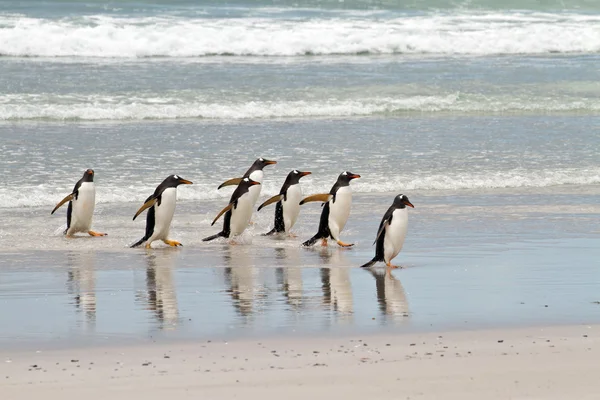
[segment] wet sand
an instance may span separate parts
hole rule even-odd
[[[374,398],[379,399],[497,399],[520,398],[565,399],[589,399],[597,397],[597,362],[599,355],[600,325],[575,325],[562,327],[507,329],[399,335],[349,335],[322,338],[273,338],[261,340],[208,341],[147,344],[124,347],[105,347],[46,351],[4,351],[0,365],[0,394],[3,399],[19,400],[43,397],[48,400],[70,398],[103,399],[128,399],[133,398],[162,399],[168,396],[175,398],[209,398],[230,399],[243,397],[250,399],[284,397],[288,399],[304,399],[318,393],[320,398],[332,396],[354,399]]]

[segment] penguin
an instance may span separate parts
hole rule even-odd
[[[260,157],[251,166],[241,178],[236,178],[230,179],[224,182],[218,186],[218,190],[226,186],[234,185],[238,185],[244,178],[248,178],[253,181],[257,182],[260,185],[254,185],[250,187],[250,191],[251,207],[254,207],[260,194],[261,190],[261,186],[264,175],[263,168],[268,165],[272,165],[277,163],[276,161],[268,160]]]
[[[306,246],[312,246],[318,239],[322,239],[322,245],[327,247],[327,239],[330,237],[337,242],[339,246],[348,247],[354,245],[345,243],[340,240],[339,236],[347,221],[350,211],[352,199],[352,192],[349,185],[351,180],[361,177],[359,175],[346,171],[339,175],[337,180],[328,194],[320,194],[309,196],[301,201],[300,205],[310,202],[316,201],[320,201],[324,202],[323,208],[320,219],[318,233],[301,245]]]
[[[305,176],[312,173],[293,170],[288,175],[280,190],[279,194],[270,198],[259,206],[257,211],[270,204],[276,202],[274,225],[273,229],[264,235],[272,235],[276,233],[287,233],[291,235],[290,231],[297,219],[300,209],[299,203],[302,198],[302,191],[298,181]]]
[[[145,235],[137,242],[130,246],[132,248],[137,247],[146,241],[146,249],[151,248],[151,242],[161,239],[164,243],[174,247],[181,246],[180,242],[168,239],[171,222],[175,211],[177,192],[177,187],[181,184],[192,184],[191,181],[184,179],[177,175],[169,175],[156,189],[152,195],[148,197],[144,203],[136,213],[133,218],[134,221],[144,210],[149,209],[147,214]]]
[[[59,202],[51,212],[51,215],[59,208],[68,201],[67,220],[67,227],[64,233],[67,237],[72,237],[75,233],[82,232],[86,232],[91,236],[106,236],[106,233],[101,233],[90,230],[95,207],[95,200],[94,169],[87,169],[84,173],[82,178],[76,183],[72,192]]]
[[[252,199],[251,188],[261,184],[245,176],[240,182],[234,191],[227,206],[221,210],[212,222],[211,227],[225,213],[224,222],[222,231],[214,235],[201,239],[204,241],[210,241],[220,237],[227,238],[241,234],[245,230],[249,223],[252,213],[253,206]]]
[[[388,208],[381,221],[374,244],[376,244],[375,258],[360,267],[367,268],[372,266],[379,261],[384,261],[388,269],[399,268],[391,264],[391,260],[397,256],[403,247],[407,231],[408,217],[407,207],[415,208],[406,195],[400,194],[395,197],[392,205]]]

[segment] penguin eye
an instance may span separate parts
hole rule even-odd
[[[249,179],[248,178],[244,178],[245,183],[246,182],[249,182]]]
[[[344,171],[342,175],[344,175],[344,176],[348,175],[346,171],[345,172]]]
[[[298,171],[296,170],[293,171],[294,174],[298,174]]]
[[[264,160],[261,156],[259,159],[262,163]]]
[[[179,180],[181,178],[177,175],[174,175],[174,178]]]

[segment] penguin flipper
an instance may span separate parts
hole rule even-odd
[[[74,198],[74,194],[72,193],[68,195],[58,203],[55,207],[51,212],[51,215],[59,208],[64,204],[69,201],[70,201]]]
[[[226,186],[237,185],[241,182],[243,178],[233,178],[224,182],[220,185],[218,186],[218,190]]]
[[[133,220],[135,220],[137,216],[143,212],[145,210],[151,207],[156,203],[157,200],[158,199],[152,196],[140,207],[140,208],[136,213],[133,218]]]
[[[283,194],[279,194],[279,195],[274,196],[269,199],[263,203],[258,207],[257,211],[259,211],[264,207],[273,203],[280,201],[284,196]]]
[[[360,268],[369,268],[373,266],[377,261],[376,257],[370,261],[362,265]]]
[[[326,202],[330,200],[333,196],[333,195],[329,193],[324,193],[326,194],[318,194],[309,196],[300,201],[299,205],[302,205],[309,202],[313,202],[317,201],[322,202]]]
[[[219,213],[212,222],[211,225],[212,227],[218,219],[225,213],[230,210],[231,210],[235,203],[233,202],[231,203],[219,212]]]
[[[390,221],[388,220],[384,220],[381,224],[375,240],[373,243],[373,245],[375,245],[385,230],[386,227],[389,226]]]

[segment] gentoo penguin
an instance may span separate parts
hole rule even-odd
[[[407,231],[408,215],[407,207],[415,208],[406,195],[400,194],[395,197],[393,204],[388,208],[381,221],[374,244],[376,244],[376,253],[373,259],[360,267],[366,268],[370,267],[379,261],[384,261],[389,269],[399,267],[391,265],[391,260],[396,257],[403,247]]]
[[[303,243],[303,246],[312,246],[318,239],[322,239],[322,245],[326,247],[328,238],[330,237],[343,247],[349,247],[353,245],[345,243],[340,240],[339,236],[347,221],[350,211],[352,199],[352,192],[349,184],[352,179],[360,178],[360,175],[346,171],[340,174],[340,175],[328,194],[320,194],[309,196],[301,201],[300,205],[314,201],[321,201],[325,203],[321,214],[318,232],[310,239]]]
[[[191,181],[184,179],[177,175],[170,175],[160,184],[157,187],[153,194],[149,196],[134,216],[133,220],[146,209],[149,209],[146,221],[146,231],[144,237],[130,247],[137,247],[146,241],[146,248],[150,248],[153,241],[160,240],[171,246],[181,246],[181,243],[168,239],[171,222],[175,211],[177,192],[177,186],[181,184],[192,184]]]
[[[259,211],[264,207],[275,202],[276,204],[274,224],[274,228],[264,235],[270,235],[285,232],[289,234],[297,219],[300,209],[299,203],[302,198],[302,191],[299,182],[300,178],[312,173],[293,170],[288,175],[278,195],[272,197],[260,205],[257,211]]]
[[[260,184],[262,184],[263,176],[264,178],[263,168],[268,165],[276,164],[278,162],[270,160],[267,160],[261,157],[257,159],[241,178],[234,178],[226,181],[219,185],[218,189],[222,189],[220,188],[231,185],[238,185],[245,177]],[[250,187],[250,196],[252,208],[253,208],[260,194],[261,189],[261,185],[255,185]]]
[[[95,186],[93,180],[95,172],[91,169],[87,169],[84,173],[82,178],[75,184],[73,191],[58,203],[52,211],[51,215],[60,207],[68,201],[67,220],[67,229],[63,232],[67,237],[71,237],[74,233],[85,232],[92,236],[105,236],[107,233],[99,233],[91,230],[92,219],[95,207]]]
[[[204,238],[203,241],[209,241],[221,237],[227,238],[241,234],[245,230],[248,225],[252,214],[253,206],[250,189],[261,184],[245,176],[241,181],[233,193],[227,206],[221,210],[212,222],[211,227],[225,213],[223,230],[217,234]]]

